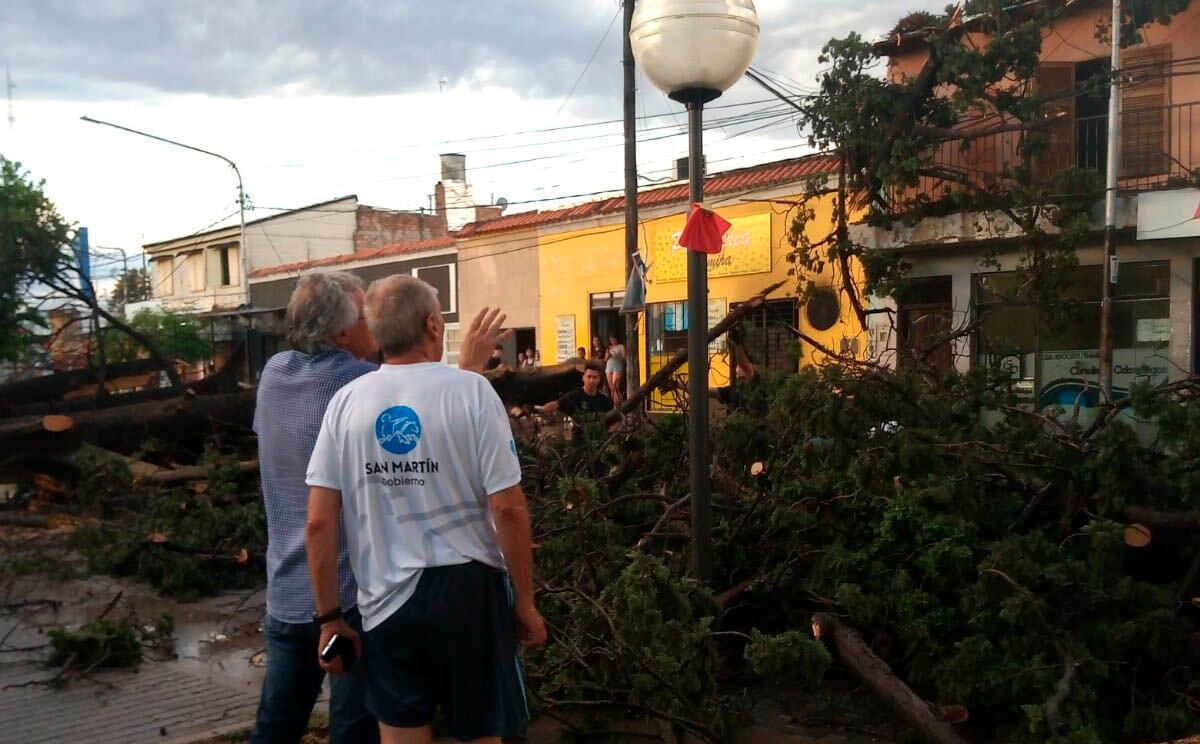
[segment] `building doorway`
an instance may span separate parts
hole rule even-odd
[[[618,312],[624,300],[625,291],[598,293],[590,295],[590,322],[589,353],[591,353],[591,339],[599,338],[602,346],[607,348],[609,335],[615,335],[621,343],[625,344],[625,322]]]
[[[928,366],[941,373],[948,373],[953,367],[953,343],[946,340],[953,327],[952,279],[948,275],[916,280],[898,296],[898,357],[901,365],[910,367],[916,365]]]

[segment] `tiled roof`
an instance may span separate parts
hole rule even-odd
[[[455,246],[455,236],[445,236],[422,241],[395,243],[372,250],[338,255],[310,261],[295,262],[278,266],[260,268],[250,272],[250,278],[256,278],[298,272],[314,268],[328,267],[373,260],[388,257],[429,251],[444,248],[451,248]]]
[[[745,191],[798,181],[814,176],[836,172],[837,160],[824,153],[758,165],[707,176],[704,189],[705,199],[740,191]],[[625,197],[618,196],[555,210],[525,212],[468,224],[457,234],[461,237],[473,237],[609,214],[624,212]],[[688,184],[676,184],[638,193],[637,202],[639,207],[652,207],[688,201]]]

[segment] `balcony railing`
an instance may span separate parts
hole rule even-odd
[[[1200,101],[1159,107],[1127,108],[1122,112],[1121,148],[1119,186],[1123,192],[1136,192],[1196,184],[1200,178]],[[952,194],[981,189],[1000,194],[1015,183],[1013,172],[1023,159],[1022,144],[1028,134],[1023,132],[1004,132],[979,137],[950,140],[941,144],[931,163],[933,169],[944,175],[923,177],[915,188],[892,189],[888,196],[892,211],[904,212],[918,201],[937,201]],[[1046,145],[1032,158],[1033,180],[1044,185],[1057,173],[1072,168],[1104,173],[1107,163],[1107,120],[1104,115],[1063,119],[1042,130]]]

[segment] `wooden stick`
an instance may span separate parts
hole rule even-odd
[[[857,675],[873,693],[897,715],[912,726],[926,739],[937,744],[966,744],[963,740],[929,703],[924,700],[895,675],[886,663],[874,654],[856,631],[829,614],[817,613],[811,618],[815,638],[830,641],[839,659]]]
[[[137,482],[165,485],[207,480],[211,470],[204,466],[198,465],[196,466],[187,466],[174,469],[162,469],[136,476]],[[255,459],[238,463],[238,472],[242,474],[257,472],[259,468],[259,460]]]

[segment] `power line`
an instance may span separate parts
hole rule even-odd
[[[601,38],[578,77],[556,112],[556,116],[560,114],[572,97],[578,86],[585,76],[592,63],[603,45],[621,13],[621,8],[619,5],[617,10]]]

